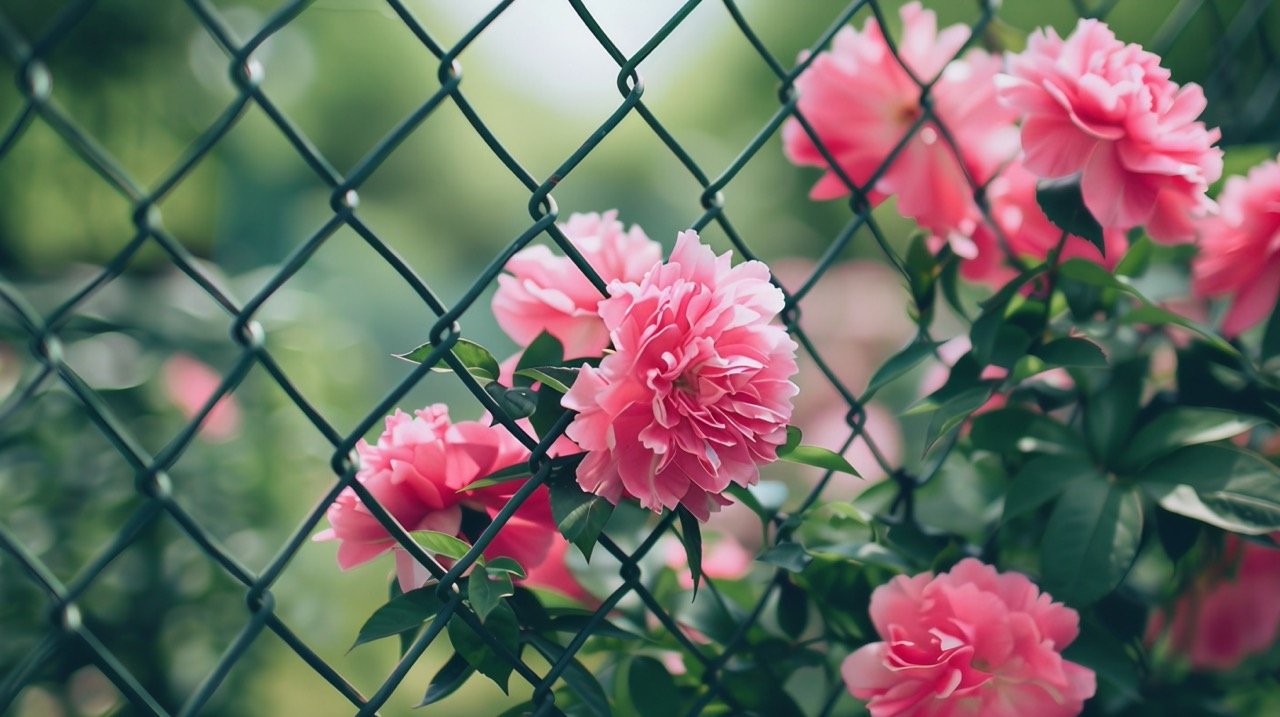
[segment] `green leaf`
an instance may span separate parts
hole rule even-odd
[[[779,584],[779,592],[776,610],[776,616],[779,626],[785,634],[794,639],[798,639],[804,632],[807,626],[809,618],[809,605],[806,593],[789,579],[783,579]]]
[[[1130,441],[1118,460],[1119,465],[1128,470],[1137,470],[1154,460],[1185,446],[1219,441],[1244,433],[1260,423],[1259,419],[1240,415],[1232,411],[1205,408],[1185,407],[1175,407],[1160,414],[1141,428]]]
[[[1089,461],[1081,457],[1068,455],[1039,455],[1027,462],[1013,479],[1005,498],[1003,517],[1005,522],[1036,509],[1056,498],[1081,478],[1102,478]]]
[[[1074,258],[1063,261],[1057,268],[1057,272],[1060,277],[1104,289],[1112,289],[1131,294],[1137,295],[1137,291],[1132,287],[1127,278],[1117,276],[1095,262],[1080,258]]]
[[[533,380],[520,376],[518,372],[524,369],[542,366],[563,365],[565,357],[563,347],[560,341],[545,331],[543,331],[531,342],[522,354],[515,367],[517,373],[513,383],[518,386],[529,387]]]
[[[427,620],[434,616],[441,606],[434,587],[416,589],[398,596],[378,608],[363,624],[351,649],[363,644],[418,628]]]
[[[485,390],[503,412],[514,421],[531,416],[535,412],[537,405],[537,393],[529,388],[521,387],[507,388],[496,382],[491,382],[484,385]]]
[[[681,525],[681,533],[680,537],[685,549],[693,583],[693,596],[696,598],[702,575],[702,542],[699,521],[690,511],[683,506],[678,506],[677,512]]]
[[[1067,337],[1054,340],[1036,349],[1032,353],[1049,365],[1054,366],[1092,368],[1107,367],[1107,359],[1101,348],[1092,342],[1082,338],[1072,337]]]
[[[454,536],[434,531],[414,531],[410,533],[417,543],[430,553],[447,557],[456,560],[461,559],[472,547],[465,542]]]
[[[487,349],[477,343],[459,338],[453,346],[452,353],[471,375],[482,381],[496,381],[500,374],[499,363]],[[425,343],[404,354],[394,356],[413,363],[422,363],[434,350],[433,344]],[[454,370],[446,366],[443,367],[437,364],[430,369],[435,372],[450,373]]]
[[[938,266],[935,254],[928,247],[928,234],[924,232],[917,232],[909,244],[905,260],[909,285],[918,314],[915,319],[918,325],[925,327],[929,326],[932,320],[936,293],[936,284],[939,274]]]
[[[869,396],[884,386],[902,376],[935,352],[942,342],[937,342],[925,340],[917,340],[909,345],[887,360],[875,373],[872,377],[864,395]]]
[[[1161,507],[1157,509],[1155,515],[1157,536],[1165,552],[1175,563],[1188,553],[1195,544],[1203,531],[1204,524],[1191,518],[1165,510]]]
[[[552,483],[549,489],[552,514],[558,528],[564,537],[579,548],[588,560],[599,536],[614,510],[614,505],[602,497],[583,492],[576,483]]]
[[[1148,236],[1143,235],[1132,243],[1128,251],[1116,266],[1114,273],[1119,276],[1132,277],[1140,276],[1146,272],[1154,252],[1154,244]]]
[[[576,658],[570,660],[560,677],[586,708],[585,714],[595,717],[611,717],[612,713],[607,696],[596,677]],[[563,647],[548,639],[535,633],[529,633],[526,639],[550,662],[554,664],[563,658],[565,651]]]
[[[627,682],[632,704],[641,717],[671,717],[682,713],[682,702],[679,698],[679,692],[672,677],[663,664],[654,658],[646,656],[637,656],[632,659],[627,672]]]
[[[491,574],[495,572],[502,572],[514,575],[519,579],[523,579],[527,577],[526,571],[517,561],[512,558],[504,556],[500,556],[486,562],[486,568]]]
[[[989,400],[993,392],[990,386],[979,386],[965,391],[947,401],[934,413],[926,435],[925,453],[929,452],[940,439],[959,427],[966,420]]]
[[[1138,358],[1115,366],[1107,382],[1089,395],[1084,403],[1084,413],[1083,428],[1090,445],[1099,459],[1109,466],[1123,447],[1129,442],[1133,422],[1138,412],[1147,366],[1145,358]]]
[[[506,693],[509,676],[513,669],[512,663],[498,654],[460,617],[456,616],[448,622],[448,633],[455,650],[475,669],[495,682]],[[482,623],[483,627],[515,656],[520,654],[519,627],[514,613],[506,603],[499,603]]]
[[[1130,700],[1137,701],[1140,695],[1140,675],[1137,663],[1128,653],[1124,645],[1107,629],[1087,623],[1082,624],[1080,634],[1062,653],[1063,658],[1092,669],[1100,680],[1107,682]]]
[[[1024,285],[1044,272],[1046,268],[1044,264],[1039,264],[1024,271],[982,303],[983,309],[981,313],[971,326],[970,333],[972,351],[978,362],[978,369],[988,364],[996,346],[1000,327],[1005,324],[1005,314],[1010,303]]]
[[[786,542],[771,547],[762,552],[757,558],[757,560],[782,568],[791,572],[802,572],[812,559],[803,546],[793,542]]]
[[[1228,342],[1214,332],[1187,318],[1156,305],[1149,304],[1135,308],[1119,318],[1122,324],[1146,324],[1154,326],[1167,325],[1179,326],[1199,335],[1207,343],[1222,352],[1234,357],[1240,357],[1239,351]]]
[[[1071,177],[1066,179],[1042,180],[1037,184],[1036,199],[1042,210],[1050,221],[1062,230],[1085,239],[1096,246],[1105,257],[1105,245],[1102,227],[1085,205],[1078,177]]]
[[[503,599],[514,594],[514,587],[509,574],[501,570],[490,572],[486,567],[479,567],[473,571],[468,579],[468,598],[473,608],[482,621],[500,604]]]
[[[1164,509],[1230,531],[1250,535],[1260,535],[1280,529],[1280,470],[1264,458],[1249,451],[1226,444],[1201,444],[1182,448],[1148,465],[1138,476],[1139,481]]]
[[[421,703],[416,706],[421,707],[433,704],[449,696],[465,683],[475,670],[467,660],[456,651],[431,680]]]
[[[622,628],[604,619],[596,621],[593,613],[574,609],[575,612],[567,614],[557,614],[549,619],[546,625],[546,630],[564,633],[575,634],[589,629],[593,636],[625,640],[644,640],[645,638],[640,635]]]
[[[1261,347],[1261,357],[1263,361],[1267,361],[1280,353],[1280,304],[1275,307],[1264,330]]]
[[[1041,548],[1041,566],[1046,588],[1055,598],[1076,605],[1086,605],[1104,596],[1116,587],[1127,573],[1137,554],[1142,534],[1142,502],[1136,491],[1099,478],[1076,480],[1059,498],[1047,525]]]
[[[580,369],[576,368],[553,366],[542,366],[517,370],[515,375],[529,378],[561,394],[567,393],[576,379]]]
[[[1087,449],[1080,434],[1047,415],[1019,407],[1012,407],[984,413],[974,418],[969,436],[974,447],[1006,456],[1015,452],[1026,453],[1070,454],[1087,455]]]
[[[549,435],[563,415],[569,410],[562,406],[562,395],[551,389],[536,391],[536,405],[533,415],[529,418],[537,436],[541,439]]]
[[[817,467],[829,471],[845,473],[860,477],[856,470],[843,456],[828,449],[815,446],[801,445],[802,435],[800,429],[794,426],[787,426],[787,439],[784,445],[778,448],[777,455],[778,460]]]
[[[518,463],[492,473],[461,488],[457,492],[466,492],[501,484],[526,479],[531,476],[527,463]]]

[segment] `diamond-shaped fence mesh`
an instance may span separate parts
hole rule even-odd
[[[781,127],[796,118],[851,194],[838,208],[814,205],[814,226],[842,224],[836,233],[798,249],[819,258],[778,280],[788,299],[781,318],[815,370],[804,378],[839,396],[844,449],[858,442],[898,488],[890,513],[910,516],[911,496],[942,464],[910,465],[866,428],[872,392],[845,379],[841,356],[823,353],[803,310],[832,280],[831,269],[849,255],[876,256],[908,279],[900,225],[866,198],[890,162],[860,185],[847,176],[798,107],[795,82],[843,26],[875,22],[896,38],[896,2],[782,4],[743,0],[695,0],[644,12],[643,36],[592,1],[501,2],[483,11],[396,0],[362,3],[288,2],[264,13],[198,0],[161,9],[143,3],[79,0],[54,9],[9,2],[0,7],[0,47],[17,84],[5,93],[0,171],[7,171],[3,232],[6,400],[0,410],[5,474],[0,503],[0,634],[0,712],[42,684],[63,685],[80,705],[96,689],[127,714],[244,714],[256,696],[220,694],[256,664],[261,642],[294,655],[333,713],[378,714],[413,670],[458,670],[437,647],[451,620],[466,622],[530,689],[530,714],[563,714],[593,631],[617,609],[643,616],[685,651],[701,686],[688,700],[688,715],[769,713],[756,679],[741,679],[741,661],[767,662],[772,645],[756,631],[788,580],[781,569],[745,600],[728,600],[710,579],[697,601],[717,605],[730,624],[715,635],[690,634],[650,581],[647,568],[665,535],[681,529],[674,513],[650,519],[636,540],[603,536],[596,557],[618,575],[579,631],[513,651],[484,627],[464,600],[458,581],[526,498],[544,488],[555,466],[546,453],[567,419],[540,442],[509,417],[450,351],[485,324],[486,298],[512,255],[535,242],[553,243],[603,291],[604,284],[557,224],[570,211],[604,210],[623,178],[590,195],[602,205],[559,208],[559,185],[592,181],[592,158],[636,143],[671,160],[668,196],[652,199],[678,225],[724,239],[740,259],[757,258],[760,214],[753,207],[774,181],[747,177],[763,155],[777,156]],[[936,9],[971,28],[966,47],[1004,50],[1010,29],[1051,24],[1068,31],[1076,17],[1105,17],[1122,35],[1165,55],[1179,80],[1203,83],[1226,144],[1280,140],[1280,65],[1275,56],[1280,8],[1267,0],[983,1]],[[355,444],[410,396],[455,399],[491,413],[532,451],[532,476],[480,534],[466,557],[447,567],[438,563],[356,482]],[[352,606],[346,596],[280,588],[340,491],[354,488],[400,545],[437,575],[443,607],[374,686],[359,688],[342,671],[347,662],[313,647],[291,617]],[[328,384],[346,385],[332,362],[313,370],[298,354],[363,351],[315,344],[298,351],[263,326],[295,279],[338,242],[365,247],[358,261],[387,269],[371,281],[398,283],[423,312],[416,330],[435,347],[429,358],[387,387],[380,399],[347,395],[355,422],[335,421],[311,396]],[[555,44],[567,33],[588,35],[596,49],[574,61],[605,66],[617,85],[612,107],[522,151],[502,139],[519,128],[520,95],[468,83],[468,53],[510,13],[537,4],[539,24],[520,30]],[[173,296],[132,284],[162,264],[231,336],[209,351],[224,358],[211,398],[192,408],[180,429],[126,418],[136,412],[108,382],[87,375],[104,354],[127,369],[133,357],[118,340],[176,348],[189,317],[121,322],[117,292],[130,293],[132,311],[161,317]],[[472,153],[452,171],[474,169],[481,180],[442,174],[410,193],[493,190],[484,211],[528,216],[465,287],[437,266],[406,258],[403,227],[380,228],[380,208],[361,195],[384,193],[405,173],[395,164],[453,150],[456,143]],[[301,163],[311,201],[290,205],[311,228],[309,236],[277,240],[281,253],[251,280],[230,282],[207,246],[183,236],[193,224],[169,221],[170,210],[238,225],[274,221],[271,201],[200,175],[212,154],[245,122]],[[358,94],[347,109],[360,132],[314,139],[289,109],[301,94],[325,92],[324,69],[361,61],[373,93],[392,87],[398,72],[423,88],[401,118],[363,116]],[[221,398],[268,394],[272,412],[305,418],[304,428],[272,439],[299,443],[261,459],[188,468],[201,430],[211,430]],[[161,134],[129,114],[105,114],[110,92],[141,101],[148,89],[118,84],[184,70],[186,58],[193,68],[221,67],[208,92],[223,98],[211,123],[175,106],[168,124],[192,131]],[[317,12],[331,24],[361,13],[413,36],[417,67],[376,65],[383,55],[327,27],[329,43],[289,56],[287,33]],[[55,225],[72,236],[114,226],[113,249],[81,251],[101,264],[62,280],[40,279],[40,247],[18,233]],[[289,450],[325,454],[335,479],[306,510],[294,495],[264,507],[247,488],[287,466]],[[161,613],[184,601],[196,605],[183,630],[212,632],[216,654],[192,662],[212,669],[170,680],[188,634],[110,618],[112,614]],[[738,103],[673,123],[652,103],[646,68],[660,60],[678,64],[655,74],[683,94],[678,105]],[[825,715],[854,709],[837,677],[815,670],[806,711]],[[204,588],[130,595],[121,583],[145,584],[174,562],[194,570]],[[227,527],[282,520],[292,527],[248,561]],[[929,91],[938,78],[918,77],[921,111],[890,157],[931,127],[957,152],[956,140],[931,110]],[[148,183],[126,166],[129,148],[175,147],[173,163]],[[195,34],[158,72],[138,73],[148,48],[183,30]],[[72,522],[108,526],[90,534],[92,549],[77,558],[57,549]],[[739,147],[727,148],[716,124],[739,111],[756,123]],[[584,65],[522,91],[572,97]],[[23,193],[54,164],[85,167],[69,184]],[[103,331],[116,337],[95,360],[79,360],[69,342]],[[901,306],[814,306],[854,324]],[[537,61],[538,41],[497,56],[514,72]],[[710,46],[701,54],[658,57],[684,34]],[[707,60],[714,52],[738,53],[740,77]],[[490,221],[464,215],[439,217],[444,232]],[[791,509],[815,503],[834,479],[827,473]],[[354,279],[336,288],[349,298],[372,273],[352,268]],[[810,224],[799,208],[767,232]],[[454,387],[427,372],[436,361],[452,367]],[[440,246],[439,253],[487,253],[488,247]],[[554,169],[535,173],[521,151]],[[232,602],[199,603],[199,595],[233,596]],[[425,712],[455,715],[448,700]],[[786,186],[813,178],[797,168]],[[272,83],[278,69],[297,82]]]

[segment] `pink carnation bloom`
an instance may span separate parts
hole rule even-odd
[[[1043,261],[1058,244],[1063,232],[1042,211],[1036,198],[1036,178],[1017,160],[1005,167],[989,184],[986,192],[991,220],[1001,231],[1010,251],[1015,255],[1035,261]],[[1006,261],[1006,253],[995,231],[985,220],[977,224],[970,237],[954,233],[946,238],[954,251],[962,259],[961,270],[965,278],[974,281],[986,281],[1000,286],[1017,273]],[[1124,231],[1109,228],[1103,233],[1105,256],[1090,241],[1078,236],[1069,236],[1063,247],[1061,259],[1083,258],[1113,269],[1129,247]]]
[[[217,391],[223,379],[216,371],[197,359],[185,353],[176,353],[164,363],[162,370],[165,392],[186,418],[193,419]],[[220,399],[206,417],[200,434],[211,441],[220,442],[232,438],[238,430],[240,419],[238,403],[228,394]]]
[[[1174,606],[1172,622],[1169,626],[1172,650],[1186,656],[1194,669],[1205,671],[1228,671],[1238,666],[1245,658],[1267,652],[1280,636],[1280,551],[1228,536],[1222,564],[1196,582],[1187,594],[1183,595]],[[1167,617],[1158,612],[1153,618],[1148,635],[1152,638],[1166,627]]]
[[[567,357],[597,356],[609,343],[608,333],[596,311],[597,305],[604,297],[569,257],[554,254],[547,246],[537,245],[520,250],[507,262],[506,269],[511,274],[498,276],[499,287],[493,299],[493,311],[501,327],[518,345],[527,346],[544,330],[563,343]],[[606,283],[613,281],[637,281],[661,259],[661,246],[647,237],[639,226],[634,225],[627,231],[618,219],[616,209],[603,213],[575,214],[559,227],[586,261]]]
[[[356,478],[407,531],[429,530],[460,536],[463,507],[493,516],[505,505],[520,483],[511,482],[473,491],[459,491],[480,478],[528,459],[528,451],[504,428],[471,421],[451,423],[445,405],[439,403],[410,415],[398,410],[386,419],[385,430],[373,446],[363,440],[357,446],[362,464]],[[367,562],[399,545],[350,487],[342,491],[327,513],[331,527],[313,537],[318,541],[339,540],[338,563],[344,571]],[[529,569],[543,562],[555,529],[545,491],[538,491],[521,506],[484,553],[489,557],[510,556]],[[397,571],[406,590],[421,585],[428,573],[403,550],[397,550]]]
[[[769,282],[768,268],[757,260],[731,266],[729,253],[716,257],[694,231],[681,232],[669,261],[655,266],[639,283],[614,281],[599,309],[615,349],[595,368],[584,366],[562,405],[578,412],[566,435],[589,453],[576,473],[581,487],[616,503],[626,495],[637,498],[643,507],[655,510],[683,505],[704,520],[728,500],[719,495],[731,485],[749,486],[759,479],[758,465],[776,460],[776,449],[784,443],[797,387],[789,379],[797,373],[796,345],[781,327],[769,323],[783,307],[783,294]]]
[[[1232,303],[1223,325],[1223,333],[1234,336],[1261,322],[1272,312],[1280,295],[1280,163],[1269,161],[1252,168],[1246,177],[1233,176],[1227,180],[1220,195],[1221,215],[1207,219],[1202,225],[1201,251],[1194,264],[1194,292],[1201,297],[1232,296]]]
[[[1137,45],[1120,42],[1103,22],[1081,18],[1074,32],[1064,40],[1052,29],[1033,32],[1023,53],[1009,56],[1009,74],[997,77],[1001,102],[1024,113],[1021,138],[1026,168],[1041,178],[1063,178],[1080,173],[1085,205],[1104,227],[1125,230],[1143,224],[1154,239],[1167,242],[1189,241],[1195,237],[1195,218],[1215,209],[1205,190],[1222,174],[1222,151],[1212,146],[1221,134],[1196,120],[1207,105],[1201,88],[1193,83],[1180,87],[1160,64],[1160,58]]]
[[[1083,710],[1083,702],[1095,693],[1095,675],[1091,670],[1062,659],[1060,652],[1078,636],[1078,613],[1054,601],[1026,577],[1016,573],[1002,573],[974,559],[964,559],[948,573],[897,577],[873,591],[869,613],[882,641],[863,646],[844,660],[841,673],[853,696],[866,701],[872,717],[1073,717]]]
[[[957,144],[954,151],[933,121],[926,122],[910,139],[868,193],[875,204],[895,194],[899,212],[942,234],[958,228],[968,234],[978,213],[964,169],[981,186],[1017,151],[1016,114],[995,101],[994,78],[1001,69],[1000,59],[977,48],[952,61],[969,37],[970,28],[957,23],[938,32],[935,14],[914,1],[900,8],[904,31],[897,45],[898,55],[920,82],[926,83],[941,75],[930,91],[933,110]],[[799,111],[847,176],[861,187],[868,182],[921,115],[921,88],[894,56],[878,22],[871,17],[860,32],[846,26],[835,37],[830,51],[822,53],[796,81]],[[809,194],[814,199],[834,199],[850,192],[797,119],[791,118],[783,128],[784,153],[793,163],[828,169]],[[963,168],[955,152],[962,153]]]

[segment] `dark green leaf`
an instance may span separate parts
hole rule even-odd
[[[487,349],[477,343],[464,339],[458,339],[452,348],[452,353],[471,375],[482,381],[496,381],[500,373],[499,363]],[[425,343],[408,352],[395,357],[414,363],[420,363],[429,357],[433,349],[431,343]],[[430,369],[437,372],[453,372],[452,368],[437,364]]]
[[[645,640],[642,636],[633,632],[626,630],[604,619],[596,621],[593,614],[588,612],[576,612],[572,614],[559,614],[549,619],[546,628],[556,632],[575,634],[589,629],[594,636],[626,640]]]
[[[596,717],[610,717],[612,713],[607,696],[596,677],[576,659],[571,659],[560,677],[578,698],[586,709],[586,714]],[[550,662],[554,664],[564,657],[564,648],[552,641],[534,632],[527,636],[528,641]]]
[[[568,411],[561,403],[562,395],[554,390],[536,390],[536,405],[535,410],[530,420],[535,432],[540,439],[549,435],[560,419]]]
[[[1096,246],[1105,257],[1106,250],[1102,227],[1085,205],[1081,190],[1079,178],[1074,177],[1064,179],[1042,180],[1037,184],[1036,199],[1046,217],[1059,228],[1070,234],[1084,238]]]
[[[762,523],[767,523],[773,518],[773,513],[766,509],[764,506],[748,488],[735,484],[731,484],[725,491],[751,510],[761,519]]]
[[[466,659],[456,651],[447,662],[431,680],[422,701],[418,707],[431,705],[449,696],[465,683],[475,670]]]
[[[398,596],[381,606],[365,621],[352,648],[369,642],[405,632],[419,627],[439,610],[440,602],[433,587],[416,589]]]
[[[996,339],[988,363],[1005,368],[1013,368],[1026,354],[1033,341],[1031,334],[1019,326],[1009,323],[1004,323],[998,328]]]
[[[1140,692],[1140,675],[1137,663],[1129,654],[1124,645],[1106,629],[1086,623],[1081,628],[1080,634],[1062,653],[1064,658],[1093,670],[1099,679],[1109,683],[1130,700],[1138,700]]]
[[[1139,474],[1138,479],[1164,509],[1231,531],[1251,535],[1260,535],[1280,529],[1280,470],[1264,458],[1246,450],[1225,444],[1201,444],[1182,448],[1150,464]]]
[[[974,447],[1003,455],[1015,453],[1087,454],[1087,449],[1080,434],[1047,415],[1019,407],[1012,407],[984,413],[974,418],[970,433],[970,440]]]
[[[529,387],[533,381],[518,374],[519,370],[541,366],[562,365],[565,359],[563,347],[560,341],[545,331],[543,331],[532,341],[521,355],[515,367],[517,372],[514,382],[516,386]]]
[[[518,463],[490,474],[459,489],[458,492],[472,491],[504,483],[525,479],[531,476],[527,463]]]
[[[1033,458],[1025,464],[1012,481],[1005,499],[1003,518],[1005,522],[1036,509],[1056,498],[1076,481],[1082,478],[1101,478],[1091,463],[1082,457],[1067,455],[1041,455]]]
[[[495,382],[484,385],[485,390],[503,412],[513,420],[530,417],[537,407],[537,393],[530,389],[523,387],[507,388]]]
[[[779,584],[779,591],[776,615],[779,626],[785,634],[794,639],[798,639],[804,632],[807,626],[809,617],[809,606],[806,593],[788,579],[784,579]]]
[[[637,656],[632,659],[627,674],[628,689],[632,704],[641,717],[671,717],[682,713],[682,702],[673,679],[661,662],[649,656]]]
[[[498,571],[512,574],[521,579],[526,578],[527,574],[523,567],[515,560],[509,557],[504,556],[500,556],[488,561],[486,565],[487,570],[492,573]]]
[[[476,670],[493,680],[506,693],[509,676],[513,669],[513,664],[496,652],[468,625],[457,615],[448,622],[448,633],[455,650]],[[499,603],[483,622],[483,628],[513,655],[518,656],[520,651],[519,638],[519,627],[513,611],[506,603]]]
[[[1138,411],[1147,367],[1145,357],[1116,365],[1108,382],[1090,394],[1084,404],[1084,432],[1097,457],[1109,465],[1130,439],[1132,425]]]
[[[575,368],[552,366],[542,366],[517,370],[515,375],[529,378],[561,394],[567,393],[576,379],[580,369]]]
[[[800,433],[794,426],[788,428],[788,442],[777,450],[777,458],[783,461],[811,466],[830,471],[845,473],[860,477],[857,471],[843,456],[828,449],[816,446],[799,445]]]
[[[871,379],[864,396],[873,394],[885,385],[895,380],[905,374],[925,359],[933,354],[941,343],[925,340],[917,340],[887,360],[876,372]]]
[[[1260,423],[1258,419],[1240,415],[1231,411],[1205,408],[1185,407],[1174,407],[1158,416],[1139,429],[1119,458],[1119,465],[1128,470],[1137,470],[1154,460],[1184,446],[1220,441],[1244,433]]]
[[[1041,548],[1041,567],[1047,590],[1056,598],[1075,605],[1090,604],[1114,589],[1126,575],[1136,557],[1142,534],[1142,501],[1135,491],[1098,478],[1077,480],[1058,500],[1047,525]]]
[[[1195,544],[1202,531],[1203,523],[1179,514],[1170,512],[1158,507],[1155,513],[1157,535],[1163,548],[1170,559],[1176,562],[1186,555]]]
[[[1070,337],[1053,340],[1032,352],[1050,366],[1097,368],[1107,366],[1107,359],[1103,352],[1095,343],[1082,338]]]
[[[927,432],[925,446],[926,454],[942,438],[958,427],[990,399],[993,392],[992,388],[985,386],[979,386],[963,392],[947,401],[934,413]]]
[[[1265,327],[1261,347],[1261,356],[1264,361],[1271,359],[1280,353],[1280,303],[1273,311],[1269,320]]]
[[[588,560],[600,534],[614,510],[613,504],[601,497],[583,492],[576,483],[553,483],[550,487],[550,499],[553,518],[564,537],[577,546]]]
[[[780,567],[791,572],[799,572],[804,570],[811,560],[804,547],[797,543],[788,542],[778,544],[767,549],[758,556],[757,560]]]
[[[909,244],[905,264],[911,292],[918,314],[916,321],[921,327],[928,327],[932,320],[936,291],[935,287],[939,273],[936,258],[928,245],[928,233],[918,231]]]
[[[681,506],[676,509],[681,525],[681,540],[684,546],[693,584],[693,594],[696,598],[702,575],[702,542],[699,521],[689,510]]]
[[[475,611],[482,621],[501,603],[502,599],[513,594],[514,590],[511,580],[510,575],[500,570],[491,573],[485,569],[479,567],[473,571],[468,579],[468,595],[469,601]]]
[[[1133,309],[1120,318],[1121,322],[1125,324],[1146,324],[1154,326],[1167,325],[1173,325],[1181,327],[1196,333],[1207,343],[1222,352],[1234,357],[1240,357],[1239,351],[1229,343],[1212,331],[1189,319],[1156,305],[1147,304]]]
[[[430,553],[447,557],[456,560],[460,559],[472,548],[467,543],[454,536],[432,531],[423,530],[409,533],[417,543]]]

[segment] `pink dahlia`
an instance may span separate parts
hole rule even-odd
[[[1010,56],[1008,74],[997,77],[1000,101],[1024,113],[1021,138],[1027,170],[1042,178],[1062,178],[1079,173],[1085,204],[1104,227],[1125,230],[1143,224],[1154,239],[1167,242],[1189,241],[1195,237],[1195,219],[1213,210],[1214,206],[1205,189],[1222,174],[1222,151],[1213,146],[1221,133],[1195,120],[1207,106],[1201,87],[1192,83],[1180,87],[1160,64],[1160,58],[1137,45],[1121,43],[1103,22],[1084,18],[1064,41],[1051,29],[1033,32],[1023,53]]]
[[[1194,669],[1206,671],[1226,671],[1237,667],[1247,657],[1264,653],[1280,638],[1280,551],[1244,541],[1229,535],[1225,544],[1224,558],[1221,564],[1198,580],[1175,604],[1169,629],[1172,649],[1186,657]],[[1167,619],[1164,614],[1157,614],[1151,624],[1151,636],[1164,628]]]
[[[492,517],[503,507],[520,484],[511,482],[467,492],[465,486],[498,470],[529,460],[528,451],[505,428],[472,421],[451,423],[445,405],[436,404],[410,415],[398,410],[386,419],[385,430],[374,445],[362,440],[357,447],[362,463],[356,478],[407,531],[429,530],[460,536],[464,508]],[[331,527],[314,536],[317,541],[339,540],[338,563],[345,570],[363,564],[396,547],[397,543],[351,488],[345,489],[326,512]],[[484,553],[489,557],[510,556],[529,569],[541,563],[548,550],[554,525],[545,491],[539,491],[521,506]],[[419,586],[427,574],[406,552],[397,550],[397,570],[408,589]]]
[[[938,233],[961,229],[967,234],[978,214],[964,170],[981,186],[1017,151],[1015,113],[996,102],[994,79],[1001,67],[1000,59],[977,48],[954,60],[969,37],[970,28],[957,23],[938,32],[935,14],[914,1],[900,8],[904,31],[897,45],[898,55],[920,82],[926,83],[941,75],[929,92],[934,114],[956,142],[955,150],[943,137],[935,120],[927,121],[909,140],[869,191],[873,203],[896,194],[898,211]],[[860,187],[868,183],[922,114],[921,88],[895,57],[878,22],[870,17],[860,32],[846,26],[836,35],[830,51],[820,54],[797,80],[798,108],[845,174]],[[814,199],[833,199],[850,192],[800,123],[792,117],[783,128],[784,152],[793,163],[828,169],[809,194]]]
[[[608,344],[608,333],[595,309],[604,296],[568,257],[555,254],[546,246],[538,245],[521,250],[507,262],[506,270],[511,273],[498,276],[499,286],[493,300],[493,311],[502,329],[521,346],[526,346],[545,330],[561,342],[568,357],[597,356]],[[613,281],[637,281],[661,259],[661,246],[647,237],[639,226],[634,225],[627,231],[617,217],[616,209],[603,213],[575,214],[559,227],[587,262],[606,283]]]
[[[948,573],[897,577],[873,591],[869,613],[882,641],[863,646],[844,660],[842,675],[853,696],[866,701],[872,717],[1026,717],[1073,717],[1082,711],[1084,701],[1095,693],[1095,676],[1092,670],[1062,659],[1060,652],[1078,636],[1078,614],[1044,594],[1024,575],[1000,572],[972,558],[961,561]]]
[[[1273,160],[1254,167],[1246,177],[1229,177],[1219,197],[1221,214],[1202,223],[1201,251],[1194,264],[1194,292],[1201,297],[1232,296],[1232,303],[1223,325],[1224,333],[1235,336],[1264,320],[1274,308],[1280,295],[1280,164]]]
[[[1020,162],[1014,161],[1005,167],[987,186],[987,197],[991,221],[999,228],[1010,252],[1017,256],[1042,262],[1058,244],[1063,232],[1046,217],[1036,198],[1036,177],[1025,169]],[[999,285],[1012,278],[1016,273],[1006,261],[1005,247],[1000,244],[1000,237],[987,221],[978,223],[971,235],[952,234],[945,238],[962,261],[960,270],[966,278],[975,281],[986,281]],[[1128,243],[1123,230],[1108,229],[1103,232],[1105,256],[1090,241],[1078,236],[1069,236],[1064,246],[1060,259],[1085,258],[1113,269],[1127,249]]]
[[[681,232],[668,262],[656,266],[638,282],[614,281],[598,309],[616,349],[595,368],[584,365],[562,405],[578,413],[566,434],[589,454],[577,469],[580,486],[615,503],[626,495],[637,498],[643,507],[655,510],[683,505],[704,520],[728,500],[719,495],[732,484],[746,486],[758,482],[758,465],[776,460],[776,449],[784,443],[796,387],[789,379],[797,372],[796,345],[781,327],[770,323],[783,307],[783,294],[769,282],[768,268],[757,260],[731,266],[728,252],[718,257],[691,231]]]

